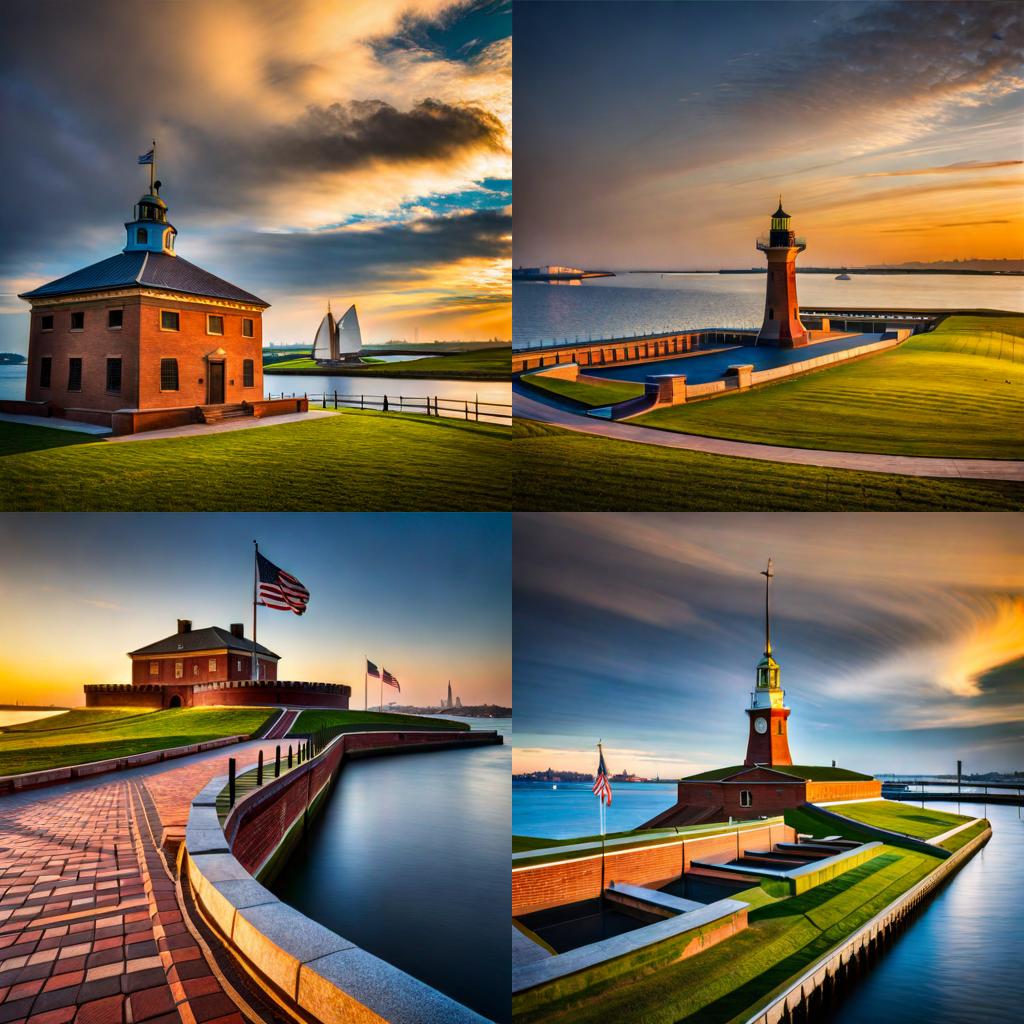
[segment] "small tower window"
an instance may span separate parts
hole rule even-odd
[[[52,357],[47,356],[40,359],[40,367],[39,386],[42,388],[50,388],[51,384],[52,366]]]
[[[171,358],[161,359],[160,368],[160,387],[161,391],[179,391],[179,385],[178,364],[177,359]]]
[[[80,392],[82,385],[82,359],[78,357],[69,358],[68,381],[67,390],[70,392]]]
[[[752,792],[748,790],[741,790],[740,797],[740,803],[741,807],[752,807]]]
[[[137,244],[148,244],[148,231],[144,228],[138,228],[136,232],[136,240]]]

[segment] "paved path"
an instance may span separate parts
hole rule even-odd
[[[526,394],[515,384],[513,396],[513,413],[516,418],[529,418],[585,434],[661,447],[780,463],[909,476],[1024,482],[1024,461],[936,458],[803,449],[760,444],[658,430],[624,423],[601,420],[575,413]]]
[[[254,760],[260,748],[271,755],[276,744],[257,741],[108,776],[0,798],[0,1024],[239,1024],[246,1022],[185,925],[175,894],[175,885],[160,851],[165,835],[183,835],[191,799],[211,778],[226,772],[227,756],[236,756],[242,765]]]
[[[195,423],[176,427],[119,436],[109,435],[104,439],[111,443],[123,443],[212,434],[264,427],[268,427],[307,421],[337,415],[333,412],[318,410],[311,410],[306,413],[295,413],[264,417],[237,417],[210,424]]]
[[[110,434],[110,428],[91,424],[50,417],[0,413],[0,422],[4,422],[49,428],[100,436]]]

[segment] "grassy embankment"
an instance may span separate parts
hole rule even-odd
[[[938,457],[1024,459],[1024,435],[1019,426],[1024,420],[1024,316],[998,318],[950,316],[932,332],[913,337],[892,352],[748,391],[650,412],[630,422],[653,428],[760,443],[816,449]]]
[[[65,730],[74,730],[113,723],[125,719],[154,713],[153,711],[127,707],[125,708],[73,708],[58,714],[21,723],[3,726],[0,730],[0,740],[5,734],[14,733],[55,732]]]
[[[593,379],[588,381],[571,381],[550,377],[526,375],[520,378],[520,384],[527,389],[533,389],[581,408],[595,408],[624,401],[642,395],[645,389],[643,384],[622,381]]]
[[[288,735],[309,735],[324,727],[332,728],[338,726],[345,727],[347,731],[388,730],[393,729],[462,731],[471,728],[466,724],[437,718],[395,713],[386,713],[365,711],[310,710],[300,713]]]
[[[443,355],[429,356],[419,359],[396,362],[376,360],[370,365],[335,368],[323,368],[308,356],[276,361],[263,367],[266,375],[305,375],[316,374],[328,376],[378,377],[416,379],[510,380],[511,376],[511,345]]]
[[[520,420],[514,424],[513,509],[536,511],[967,511],[1024,509],[1024,483],[919,478],[818,468],[707,455],[581,434],[534,421]]]
[[[46,730],[42,722],[36,729],[9,729],[0,734],[0,775],[41,770],[108,759],[154,750],[183,746],[230,735],[252,735],[278,710],[271,708],[218,708],[214,707],[170,710],[139,714],[138,709],[124,709],[119,716],[111,716],[109,712],[99,712],[93,722],[91,711],[78,712],[80,725]]]
[[[112,443],[60,430],[9,423],[0,424],[0,510],[93,511],[362,511],[484,511],[509,509],[509,427],[441,418],[353,410],[302,422],[187,437]]]
[[[864,824],[897,832],[919,839],[930,839],[970,820],[970,817],[893,801],[874,801],[866,803],[846,804],[827,809]]]
[[[550,1003],[544,1010],[515,1017],[518,1024],[534,1021],[558,1021],[562,1024],[596,1024],[610,1020],[634,1020],[652,1024],[720,1024],[746,1019],[754,1009],[940,864],[940,857],[885,843],[873,859],[797,897],[774,899],[759,886],[737,894],[735,898],[751,904],[747,930],[687,960],[663,966],[635,982],[594,987],[587,1001]],[[835,823],[815,816],[814,811],[786,811],[785,819],[799,831],[818,836],[837,834]],[[840,831],[852,838],[865,838],[854,824]]]

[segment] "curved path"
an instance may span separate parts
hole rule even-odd
[[[0,1024],[180,1024],[246,1024],[246,1020],[186,925],[176,897],[175,882],[161,851],[168,839],[182,838],[192,797],[213,778],[225,772],[228,756],[253,758],[259,749],[272,756],[275,743],[252,741],[178,760],[0,798]]]
[[[516,383],[513,389],[513,415],[517,418],[528,418],[585,434],[661,447],[763,461],[906,476],[1024,482],[1024,461],[920,457],[793,448],[657,430],[625,423],[602,420],[573,412],[561,406],[528,394]]]

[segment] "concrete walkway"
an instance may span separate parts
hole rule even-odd
[[[306,413],[294,413],[269,417],[238,417],[210,424],[199,423],[121,436],[109,436],[104,439],[113,443],[135,442],[181,437],[206,435],[263,427],[268,427],[313,420],[336,415],[333,411],[311,410]]]
[[[165,841],[183,835],[191,799],[206,783],[226,770],[228,750],[217,750],[184,759],[0,798],[0,1024],[247,1024],[186,924],[176,898],[175,882],[160,851]],[[261,749],[271,757],[275,744],[255,740],[228,749],[245,763]]]
[[[623,423],[600,420],[580,415],[527,394],[516,384],[513,389],[513,415],[517,418],[527,418],[551,424],[580,433],[660,447],[771,462],[907,476],[1024,482],[1024,461],[919,457],[792,448],[664,431]]]
[[[14,423],[100,436],[110,434],[110,428],[96,425],[50,417],[0,413],[0,422]]]

